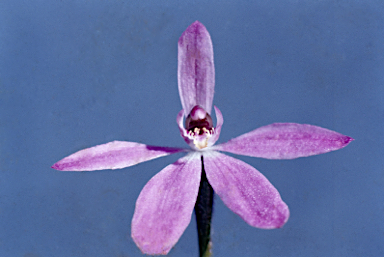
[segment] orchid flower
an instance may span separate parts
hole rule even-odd
[[[214,190],[228,208],[241,217],[245,222],[254,227],[266,229],[281,228],[289,219],[289,210],[275,187],[257,170],[241,160],[226,155],[221,152],[271,159],[291,159],[319,154],[341,149],[351,142],[352,138],[330,130],[312,125],[291,123],[277,123],[261,127],[222,144],[214,145],[219,138],[223,122],[223,116],[218,108],[214,107],[217,120],[216,126],[213,125],[211,110],[214,93],[215,77],[212,42],[209,33],[201,23],[196,21],[187,28],[178,41],[178,88],[183,109],[179,113],[176,120],[182,137],[191,149],[152,146],[131,142],[115,141],[78,151],[54,164],[52,168],[64,171],[88,171],[108,169],[120,169],[163,156],[186,151],[186,155],[166,167],[149,180],[142,190],[137,200],[131,227],[132,238],[144,254],[167,254],[177,242],[190,222],[199,189],[203,165],[208,180]]]

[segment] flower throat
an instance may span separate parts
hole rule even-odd
[[[202,149],[208,146],[208,140],[212,135],[214,133],[213,122],[211,117],[203,108],[196,104],[192,109],[185,121],[185,127],[188,132],[188,135],[194,139],[194,144],[198,149]]]

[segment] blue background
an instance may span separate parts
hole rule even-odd
[[[311,157],[292,160],[268,160],[238,156],[261,171],[275,186],[290,209],[291,217],[283,229],[267,230],[252,228],[233,213],[216,197],[212,236],[214,256],[384,256],[384,160],[383,156],[384,80],[384,3],[380,1],[211,1],[80,1],[30,1],[6,0],[0,2],[0,256],[48,256],[116,256],[123,257],[143,256],[130,237],[130,226],[136,200],[142,188],[150,178],[167,165],[177,160],[182,154],[161,158],[121,170],[76,173],[56,171],[50,168],[53,163],[78,150],[114,140],[124,140],[162,146],[187,147],[179,134],[175,119],[181,108],[177,87],[177,41],[182,32],[197,19],[207,27],[213,41],[216,72],[215,104],[224,114],[224,123],[219,143],[272,122],[294,122],[318,125],[356,138],[349,146],[339,151]],[[168,256],[198,256],[196,225],[193,215],[191,223]]]

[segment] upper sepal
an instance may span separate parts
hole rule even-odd
[[[198,21],[196,21],[185,30],[179,39],[178,44],[178,86],[181,102],[185,113],[189,114],[194,106],[199,105],[205,109],[210,114],[211,112],[214,93],[215,78],[215,74],[213,58],[213,50],[211,38],[206,28]]]

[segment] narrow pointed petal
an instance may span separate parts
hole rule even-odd
[[[215,146],[214,150],[224,151],[236,154],[272,159],[291,159],[320,154],[340,149],[348,145],[354,139],[331,130],[312,125],[291,123],[276,123],[261,127],[231,140],[226,143]]]
[[[139,163],[160,157],[179,152],[185,151],[186,149],[165,147],[149,146],[148,145],[131,142],[119,141],[115,141],[81,150],[63,159],[53,165],[52,168],[64,171],[88,171],[108,169],[119,169],[134,165]]]
[[[204,165],[207,177],[214,190],[228,207],[250,225],[256,227],[266,229],[280,228],[285,224],[289,217],[289,210],[287,205],[283,202],[277,189],[256,169],[240,160],[228,156],[214,151],[210,151],[203,154],[204,161]]]
[[[206,28],[200,22],[196,21],[185,30],[178,41],[178,85],[181,102],[186,114],[189,114],[191,110],[195,105],[199,105],[205,109],[209,114],[211,113],[213,97],[214,93],[215,75],[213,59],[213,50],[211,38]]]
[[[219,139],[221,131],[221,130],[223,123],[223,116],[220,110],[215,106],[214,106],[216,117],[216,125],[214,133],[212,137],[211,139],[210,137],[210,141],[208,146],[213,146],[215,142]]]
[[[200,154],[196,153],[191,153],[172,164],[166,167],[152,178],[145,186],[137,199],[135,211],[132,222],[132,238],[143,253],[152,255],[167,254],[176,243],[190,222],[197,196],[199,187],[202,167]]]

